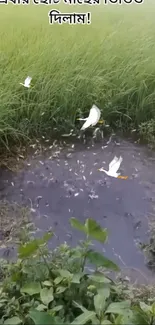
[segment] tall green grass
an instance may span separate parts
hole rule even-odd
[[[87,114],[92,104],[96,103],[102,111],[102,115],[112,126],[128,128],[136,126],[155,118],[155,34],[154,3],[148,0],[147,3],[136,5],[103,5],[90,7],[82,6],[76,7],[77,12],[92,11],[92,25],[80,25],[70,26],[66,24],[61,25],[49,25],[48,18],[48,12],[53,7],[44,5],[38,6],[32,5],[26,6],[0,5],[0,140],[6,141],[15,140],[26,136],[31,137],[46,133],[51,133],[54,127],[58,128],[60,132],[68,131],[74,124],[79,108],[83,114]],[[27,89],[19,85],[28,75],[32,76],[33,88]],[[66,12],[75,10],[74,6],[62,5],[59,8],[56,4],[53,8]]]

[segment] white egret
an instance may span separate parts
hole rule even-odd
[[[28,76],[25,80],[23,85],[23,83],[19,83],[22,85],[27,88],[30,88],[31,87],[30,83],[31,83],[32,78]]]
[[[119,158],[115,156],[113,160],[109,163],[109,170],[107,171],[103,168],[98,169],[99,171],[103,171],[104,172],[109,176],[117,178],[126,179],[129,177],[127,176],[120,176],[120,173],[117,172],[120,167],[121,164],[123,160],[123,159],[120,155],[120,158]]]
[[[99,123],[103,123],[105,121],[99,121],[101,115],[100,109],[95,105],[94,104],[90,110],[89,115],[87,118],[78,118],[78,120],[82,120],[86,121],[81,128],[81,130],[84,130],[90,126],[94,126],[99,122]]]

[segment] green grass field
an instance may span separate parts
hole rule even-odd
[[[80,109],[83,114],[87,114],[92,104],[97,104],[102,111],[102,118],[106,119],[112,126],[127,128],[136,127],[155,118],[155,34],[154,3],[148,0],[143,4],[133,5],[83,6],[55,5],[53,8],[66,12],[75,10],[80,12],[91,11],[92,15],[92,25],[49,25],[48,12],[52,7],[44,5],[38,6],[32,5],[26,6],[0,5],[0,133],[0,139],[9,143],[13,140],[26,137],[39,136],[47,132],[51,133],[55,126],[62,132],[68,132],[73,125]],[[27,89],[19,85],[29,74],[32,78],[33,88]]]

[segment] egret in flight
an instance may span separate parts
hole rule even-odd
[[[90,126],[94,126],[98,123],[102,123],[103,125],[104,121],[99,121],[100,119],[101,113],[99,108],[95,105],[94,104],[90,110],[89,115],[87,118],[78,118],[78,120],[82,120],[86,121],[81,128],[81,130],[84,130]]]
[[[119,158],[115,156],[113,160],[109,163],[109,169],[107,172],[103,167],[97,170],[105,172],[108,176],[109,176],[117,178],[126,179],[129,177],[127,176],[120,176],[120,173],[117,172],[120,167],[121,164],[123,160],[123,159],[120,155],[120,158]]]
[[[30,83],[31,83],[32,78],[28,76],[25,80],[23,85],[23,83],[19,83],[22,85],[27,88],[30,88],[31,87]]]

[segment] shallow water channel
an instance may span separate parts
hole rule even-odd
[[[0,190],[0,199],[6,198],[9,201],[13,201],[31,206],[33,210],[33,218],[38,229],[37,236],[39,236],[51,227],[54,229],[55,235],[51,241],[50,246],[53,247],[65,241],[74,246],[83,235],[70,227],[69,221],[70,217],[76,217],[83,223],[87,217],[93,218],[103,227],[108,229],[109,237],[108,241],[105,245],[95,242],[96,249],[100,251],[120,265],[124,274],[129,276],[132,280],[137,280],[143,283],[153,281],[155,277],[147,267],[144,260],[144,256],[138,246],[139,242],[148,242],[149,238],[149,220],[153,219],[154,211],[155,175],[155,154],[146,148],[130,141],[117,138],[117,141],[112,140],[106,147],[106,139],[101,142],[92,144],[74,143],[74,141],[61,145],[55,141],[53,145],[47,141],[43,151],[37,150],[37,145],[34,145],[28,157],[24,163],[24,168],[15,173],[8,170],[0,170],[0,177],[1,181]],[[107,176],[103,172],[99,172],[97,169],[103,166],[107,170],[110,161],[116,156],[122,155],[123,161],[120,170],[122,175],[129,175],[129,180],[116,179]],[[3,254],[5,249],[1,248],[1,254]]]

